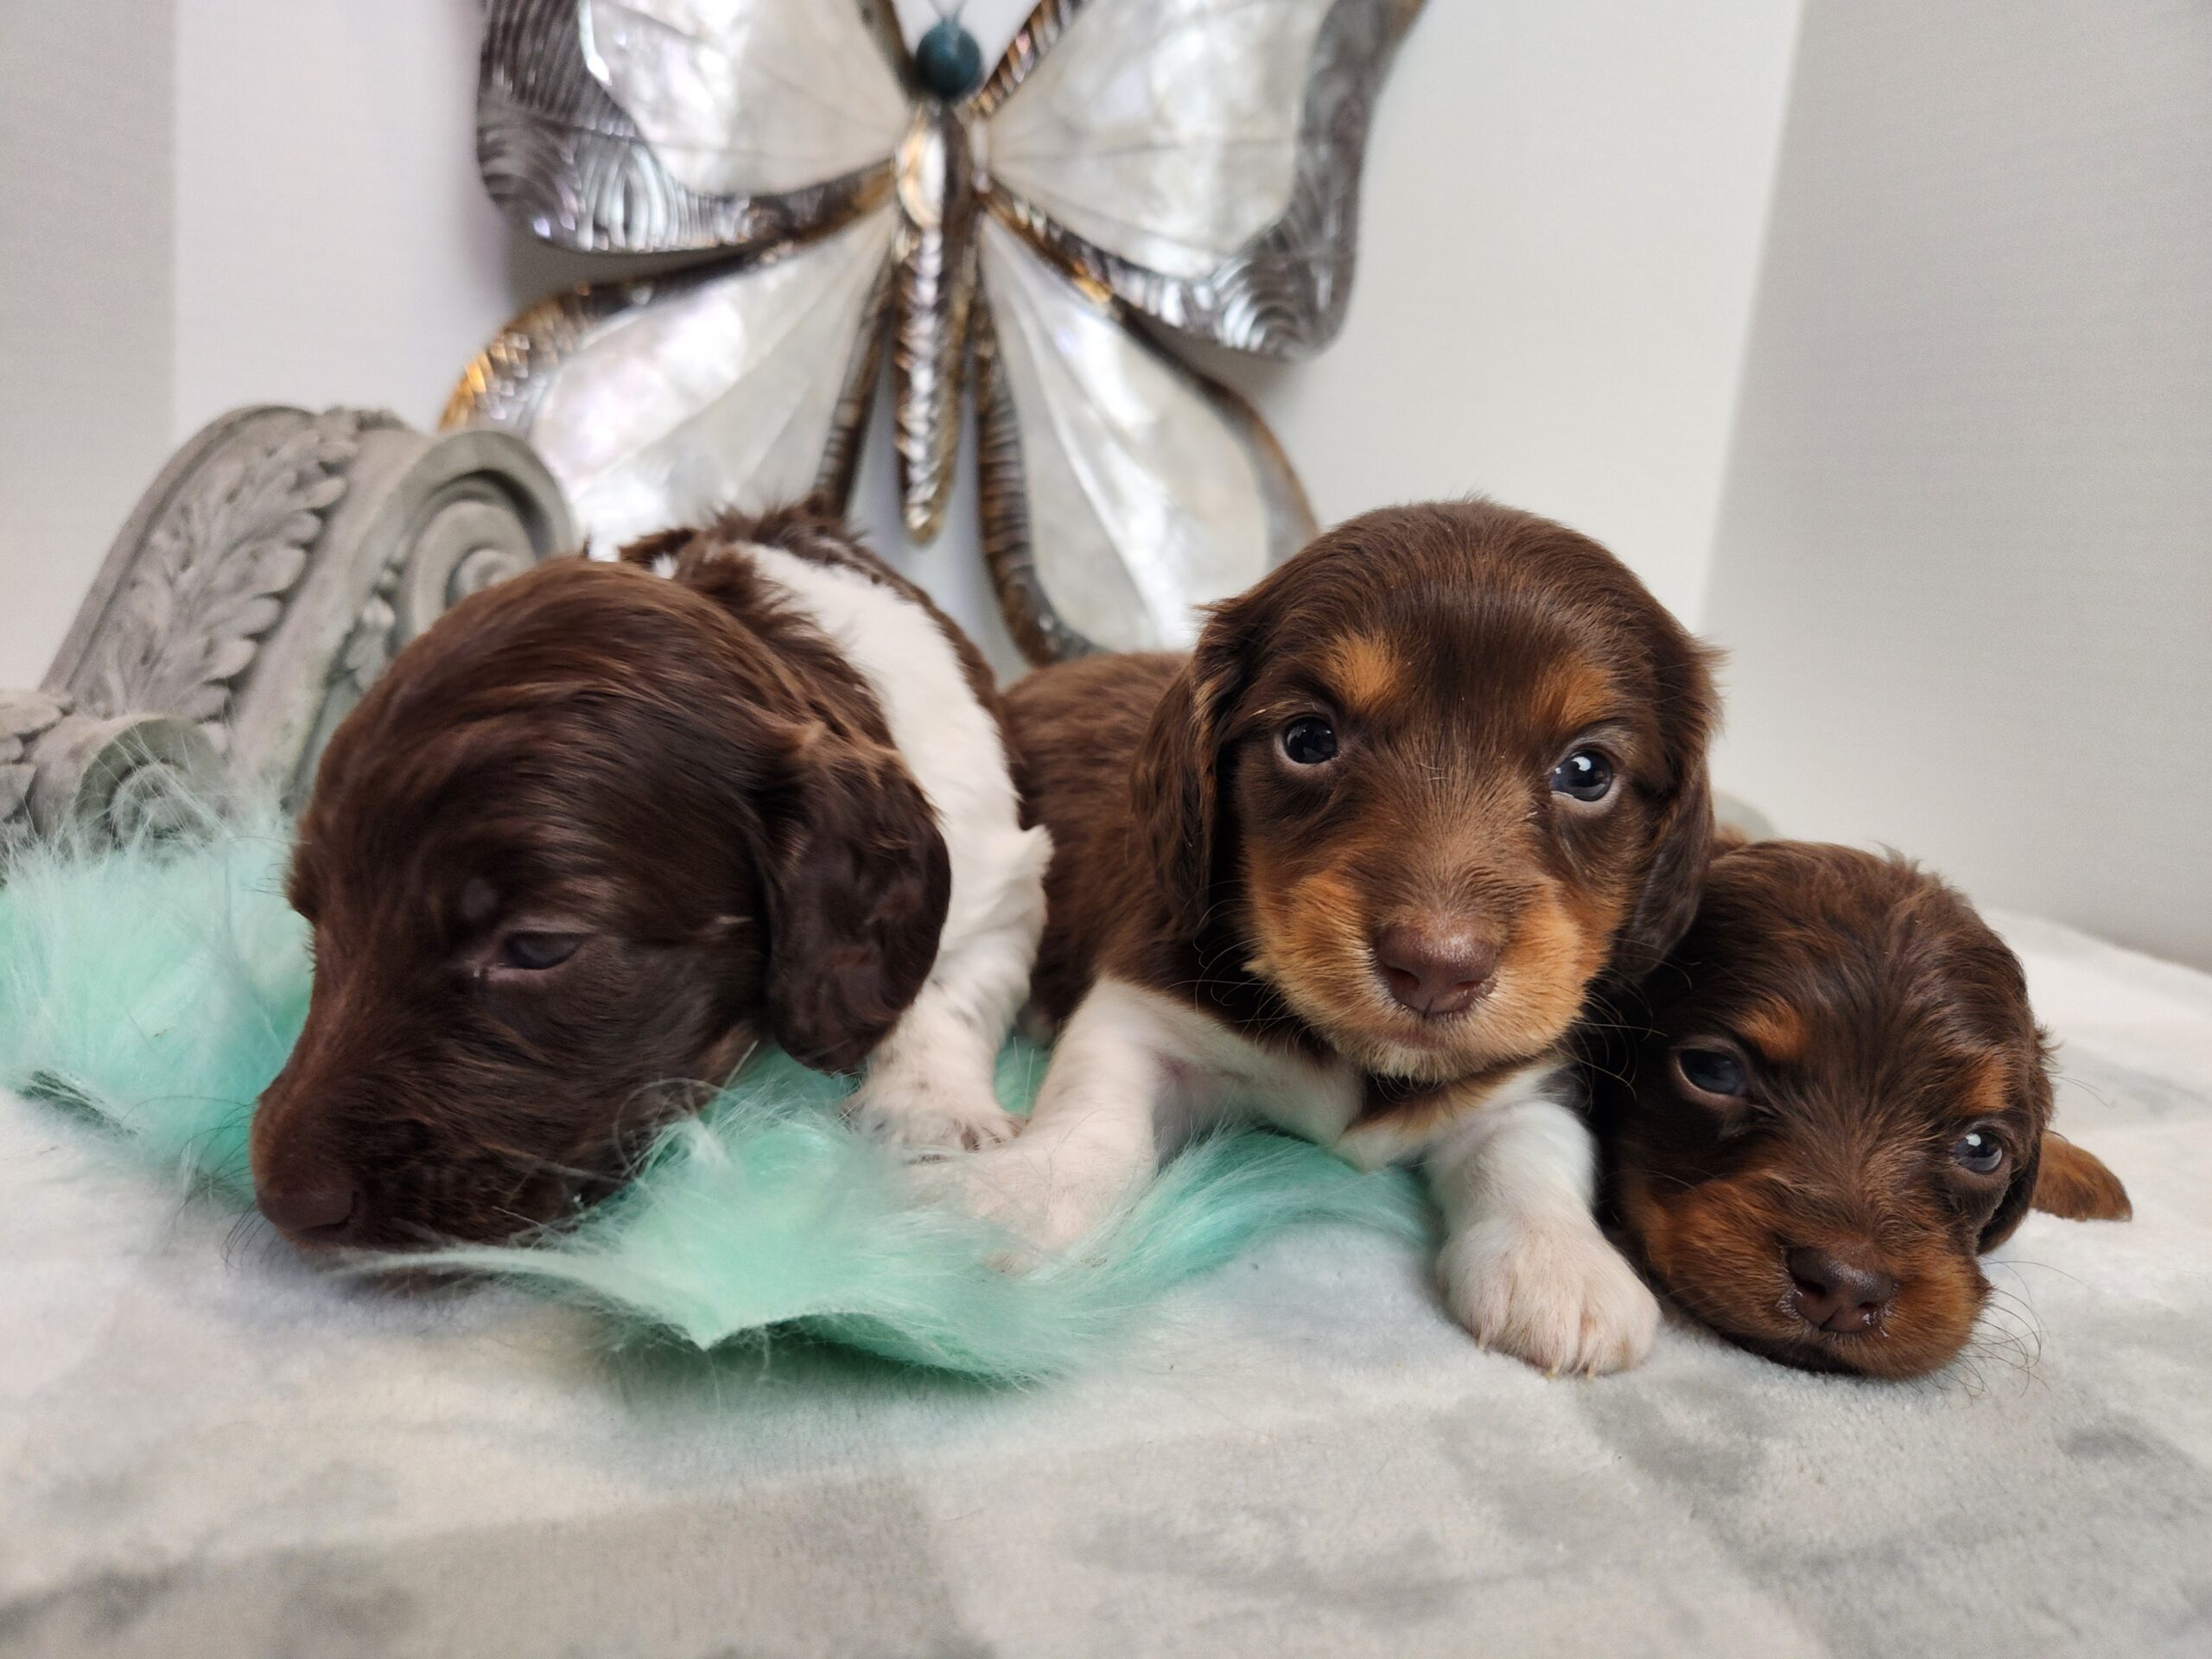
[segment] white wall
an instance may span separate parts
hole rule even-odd
[[[508,279],[505,228],[475,179],[474,115],[479,16],[472,0],[374,0],[374,4],[302,4],[299,0],[181,0],[176,27],[174,430],[180,438],[230,407],[254,402],[388,406],[418,425],[434,423],[450,383],[516,302]]]
[[[1702,583],[1797,10],[1776,0],[1547,0],[1543,5],[1431,0],[1385,89],[1368,173],[1362,268],[1347,328],[1328,355],[1300,365],[1238,365],[1234,374],[1278,429],[1325,518],[1389,500],[1483,490],[1562,516],[1614,543],[1678,607],[1694,606]],[[512,242],[478,186],[472,157],[476,6],[468,0],[378,0],[375,5],[302,5],[296,0],[192,0],[175,7],[173,251],[136,261],[125,291],[64,273],[47,283],[63,329],[145,361],[127,397],[136,422],[162,408],[170,444],[228,406],[251,401],[381,404],[427,425],[458,369],[512,309],[578,271],[578,264]],[[0,609],[0,683],[36,680],[126,506],[161,457],[144,441],[92,446],[75,461],[86,490],[0,486],[0,573],[12,593],[37,585],[42,602]],[[91,9],[22,5],[0,16],[52,15],[0,65],[0,76],[49,89],[42,117],[10,143],[0,201],[14,203],[64,162],[58,134],[114,119],[110,48],[73,14],[105,14],[106,32],[164,42],[175,0],[114,0]],[[861,480],[863,518],[1011,664],[973,553],[972,487],[964,487],[940,543],[917,554],[899,537],[881,430]],[[995,52],[1031,0],[969,0],[966,21]],[[111,329],[165,293],[171,344]],[[899,0],[912,35],[936,16],[927,0]],[[24,427],[42,418],[19,392],[0,403]],[[109,405],[79,385],[72,394],[94,411]],[[55,374],[80,359],[54,348]]]
[[[170,166],[174,44],[168,3],[79,7],[0,1],[0,685],[36,684],[72,620],[109,540],[175,442],[169,410],[174,361],[170,288],[174,209]]]
[[[1860,0],[1811,8],[1804,30],[1709,606],[1710,628],[1733,653],[1722,781],[1763,805],[1789,833],[1901,845],[1993,903],[2037,910],[2139,946],[2212,967],[2212,10],[2201,0],[2133,0],[2088,8],[2061,0]]]
[[[1382,503],[1481,491],[1564,520],[1604,541],[1636,567],[1662,599],[1694,620],[1710,552],[1783,109],[1798,6],[1762,0],[1431,0],[1402,48],[1373,132],[1356,293],[1344,333],[1327,354],[1309,363],[1250,368],[1238,374],[1283,439],[1325,521]]]

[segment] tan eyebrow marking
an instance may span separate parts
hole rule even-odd
[[[1332,644],[1324,659],[1324,667],[1332,686],[1345,702],[1357,709],[1371,710],[1388,704],[1398,696],[1405,680],[1405,665],[1396,651],[1387,642],[1370,634],[1351,634]]]
[[[1802,1061],[1807,1047],[1808,1034],[1802,1014],[1788,1004],[1769,1004],[1755,1006],[1736,1022],[1737,1033],[1769,1061],[1784,1065]]]
[[[2014,1097],[2012,1068],[2005,1057],[1999,1052],[1975,1053],[1970,1063],[1970,1074],[1959,1096],[1970,1116],[1978,1120],[2003,1116],[2012,1104]]]
[[[1538,720],[1555,732],[1570,734],[1616,718],[1617,701],[1611,679],[1602,665],[1578,655],[1546,663],[1534,675],[1529,693],[1529,706],[1536,712]]]

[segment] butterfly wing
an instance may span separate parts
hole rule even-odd
[[[601,548],[730,506],[757,509],[812,494],[841,508],[849,493],[871,394],[888,293],[895,214],[888,204],[819,239],[669,277],[597,285],[547,299],[518,316],[469,367],[448,403],[444,424],[495,423],[529,440],[562,484],[586,534]]]
[[[1293,355],[1324,346],[1339,327],[1353,270],[1359,169],[1371,105],[1395,46],[1421,0],[1040,0],[974,102],[974,117],[988,123],[992,207],[1066,264],[1163,323],[1240,349]]]
[[[493,198],[543,239],[577,250],[623,252],[750,250],[834,225],[887,196],[892,153],[910,118],[904,49],[891,0],[490,0],[480,73],[478,156]]]
[[[1314,533],[1310,507],[1273,436],[1247,404],[1145,339],[1118,300],[1073,283],[1005,225],[987,217],[980,229],[981,292],[974,311],[983,546],[1002,607],[1024,652],[1039,662],[1091,651],[1177,648],[1195,641],[1198,606],[1242,590]]]

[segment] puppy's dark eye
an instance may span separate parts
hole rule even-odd
[[[1337,737],[1329,721],[1320,717],[1308,715],[1291,721],[1283,728],[1280,738],[1284,754],[1294,763],[1300,766],[1317,766],[1333,759],[1338,752]]]
[[[1952,1156],[1961,1167],[1974,1174],[1986,1175],[1996,1173],[2005,1159],[2005,1147],[1993,1135],[1985,1131],[1974,1131],[1961,1138],[1952,1148]]]
[[[575,955],[585,940],[582,934],[519,931],[506,935],[499,944],[497,958],[499,967],[525,971],[543,971],[559,966]]]
[[[1555,792],[1591,804],[1602,800],[1612,791],[1617,773],[1611,759],[1595,749],[1578,749],[1558,764],[1552,775],[1549,786]]]
[[[1676,1052],[1675,1061],[1683,1078],[1693,1089],[1703,1094],[1726,1098],[1740,1098],[1747,1092],[1748,1081],[1743,1064],[1736,1056],[1720,1048],[1691,1047]]]

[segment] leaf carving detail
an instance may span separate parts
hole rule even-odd
[[[36,767],[24,759],[32,743],[59,723],[72,709],[69,699],[50,692],[0,689],[0,846],[24,829],[29,794],[36,774]]]
[[[315,416],[266,451],[196,475],[153,531],[115,609],[95,661],[77,681],[90,702],[111,712],[153,707],[205,722],[217,739],[234,683],[252,665],[260,641],[283,617],[286,598],[306,569],[308,548],[321,532],[324,516],[346,492],[344,469],[357,455],[363,416],[339,409]]]

